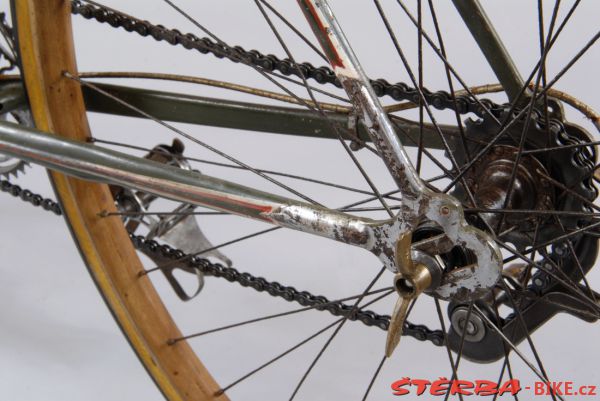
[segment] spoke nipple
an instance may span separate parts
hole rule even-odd
[[[147,271],[143,270],[141,272],[140,270],[137,274],[138,278],[140,278],[148,274]]]
[[[224,394],[226,392],[222,389],[220,389],[213,394],[216,397],[218,397]]]
[[[103,217],[107,217],[109,216],[109,212],[107,210],[103,210],[97,214],[100,217],[105,218]]]
[[[166,343],[169,347],[170,346],[174,345],[177,341],[177,339],[176,339],[171,338],[166,341]]]

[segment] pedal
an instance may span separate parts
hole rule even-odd
[[[149,207],[157,198],[153,195],[116,186],[111,186],[111,190],[116,201],[118,209],[122,212],[125,225],[130,234],[135,232],[141,224],[148,228],[147,240],[159,240],[190,255],[216,259],[230,268],[233,262],[213,245],[202,231],[193,213],[197,206],[186,204],[182,204],[176,207],[173,211],[157,217],[148,212]],[[177,295],[182,301],[187,301],[198,295],[204,286],[204,275],[200,270],[188,267],[184,261],[177,263],[173,260],[145,253],[158,266],[162,266],[161,270]],[[151,160],[180,168],[184,170],[193,170],[183,155],[184,147],[182,142],[175,139],[171,145],[160,144],[153,149],[144,157]],[[187,293],[172,273],[177,269],[196,275],[198,281],[196,289],[193,293]]]

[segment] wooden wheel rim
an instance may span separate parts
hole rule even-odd
[[[83,258],[98,288],[121,329],[150,375],[168,400],[212,400],[219,387],[188,344],[184,340],[172,345],[166,345],[166,339],[181,337],[180,333],[148,277],[138,275],[143,267],[119,217],[102,218],[97,215],[101,210],[116,211],[114,201],[107,185],[87,182],[51,172],[50,176],[72,234]],[[33,117],[38,128],[68,138],[85,141],[91,136],[81,89],[78,83],[63,76],[65,70],[77,77],[77,71],[71,23],[70,4],[69,0],[13,0],[22,68]],[[220,395],[219,400],[227,400],[226,395]]]

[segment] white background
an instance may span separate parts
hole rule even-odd
[[[122,337],[83,266],[62,219],[3,195],[0,199],[2,210],[0,249],[0,400],[161,400],[160,395]],[[377,259],[363,251],[298,233],[282,231],[223,249],[238,269],[333,298],[359,294],[377,270]],[[187,74],[275,89],[252,69],[192,52],[74,17],[80,71],[125,70]],[[256,167],[271,168],[368,189],[338,142],[239,132],[231,130],[180,125],[185,130]],[[192,340],[192,344],[223,386],[333,321],[332,316],[310,312]],[[383,331],[348,322],[312,374],[297,399],[360,399],[382,354],[385,336]],[[185,334],[297,307],[211,278],[200,297],[181,306],[158,274],[154,279]],[[558,316],[532,336],[552,380],[571,380],[578,384],[599,384],[600,374],[594,367],[599,356],[598,328],[568,316]],[[252,1],[226,0],[177,2],[228,44],[283,56],[282,51]],[[409,82],[370,1],[332,1],[336,12],[369,76]],[[539,56],[536,1],[483,2],[523,75],[528,74]],[[388,385],[404,376],[433,380],[451,373],[444,350],[406,337],[378,378],[370,399],[394,399]],[[286,399],[327,337],[323,336],[231,391],[234,399]],[[450,61],[470,85],[496,82],[449,2],[436,2]],[[597,30],[598,2],[584,1],[549,56],[549,78],[559,70]],[[172,140],[176,135],[148,121],[90,116],[94,135],[149,146]],[[596,47],[557,86],[598,109],[596,72],[600,53]],[[111,2],[113,6],[143,19],[203,36],[201,32],[160,0]],[[205,217],[200,224],[214,244],[261,229],[263,225],[230,217]],[[384,1],[401,43],[416,69],[416,32],[392,1]],[[363,196],[293,181],[284,182],[333,207],[349,203]],[[195,166],[205,172],[285,195],[283,191],[250,175],[203,166]],[[426,52],[425,86],[433,90],[448,88],[442,67],[431,52]],[[499,366],[475,364],[462,362],[460,378],[497,380]],[[378,161],[364,151],[357,153],[383,192],[394,187]],[[44,170],[34,167],[16,182],[50,197],[50,190]],[[410,320],[440,327],[432,302],[422,297]],[[210,88],[166,83],[147,83],[154,87],[212,96],[232,96]],[[275,5],[313,39],[293,0]],[[511,359],[515,376],[530,386],[536,378],[515,355]],[[296,60],[308,60],[319,66],[322,62],[288,34]],[[189,155],[220,160],[196,145],[188,144]],[[391,313],[393,298],[372,307],[380,313]],[[425,30],[435,35],[425,6]],[[385,273],[377,288],[389,285],[391,274]],[[547,26],[552,2],[544,2]],[[568,1],[561,8],[560,21],[572,2]],[[438,119],[452,121],[452,114],[440,113]],[[524,344],[520,347],[530,359],[530,349]],[[429,167],[424,174],[432,176],[438,173]],[[235,95],[239,100],[258,101],[248,97]],[[294,89],[305,98],[303,89]],[[4,11],[8,1],[0,1]]]

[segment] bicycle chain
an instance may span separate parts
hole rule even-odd
[[[113,9],[106,8],[90,4],[83,4],[81,0],[72,0],[72,13],[88,19],[94,19],[101,23],[106,23],[115,28],[122,28],[129,32],[134,32],[144,37],[151,36],[157,41],[165,41],[172,45],[180,45],[187,49],[192,49],[204,54],[210,53],[219,58],[227,58],[236,63],[240,62],[253,65],[267,72],[277,71],[286,76],[293,75],[299,78],[313,79],[320,84],[331,84],[341,89],[341,85],[334,72],[328,67],[315,67],[306,61],[295,65],[290,59],[281,59],[271,54],[265,55],[256,50],[247,51],[240,46],[229,47],[223,43],[218,43],[208,38],[200,38],[190,33],[183,34],[178,29],[172,29],[130,16]],[[443,90],[432,92],[424,88],[423,93],[427,103],[440,110],[449,109],[458,111],[460,114],[473,113],[480,117],[487,115],[486,108],[497,117],[504,107],[486,99],[476,101],[467,94],[457,95],[455,100],[450,93]],[[419,103],[419,91],[404,83],[391,84],[383,78],[371,80],[372,86],[377,96],[382,97],[387,95],[397,101],[410,101],[414,103]]]
[[[181,260],[188,268],[197,269],[207,275],[225,279],[231,282],[236,282],[243,287],[248,287],[260,292],[266,292],[272,296],[282,298],[290,302],[295,302],[303,306],[327,311],[335,316],[348,316],[348,320],[359,321],[368,326],[374,326],[384,330],[388,330],[390,315],[379,315],[372,311],[358,309],[351,313],[353,306],[337,301],[331,302],[326,297],[312,294],[306,291],[300,291],[290,286],[286,286],[276,282],[271,282],[262,277],[258,277],[218,263],[213,263],[199,256],[189,255],[182,251],[143,237],[130,234],[131,241],[137,250],[174,260]],[[0,180],[0,191],[8,193],[34,206],[40,207],[59,216],[63,214],[59,203],[52,199],[43,197],[6,180]],[[444,333],[440,330],[432,330],[425,326],[406,322],[404,329],[404,335],[410,336],[421,341],[429,341],[436,345],[440,346],[444,344]]]
[[[165,41],[172,45],[180,45],[187,49],[193,49],[205,54],[209,53],[219,58],[227,58],[234,62],[242,62],[250,64],[269,72],[277,71],[287,76],[292,75],[314,80],[320,84],[331,84],[337,87],[341,87],[333,71],[327,67],[316,67],[306,62],[295,65],[288,59],[280,59],[273,55],[265,55],[255,50],[247,51],[239,46],[229,47],[221,43],[217,43],[208,38],[200,38],[190,33],[184,34],[176,29],[171,29],[129,16],[114,10],[89,4],[82,4],[82,0],[72,0],[72,13],[131,32],[135,32],[144,37],[150,36],[159,41]],[[348,319],[387,330],[390,318],[388,315],[379,315],[371,311],[358,310],[350,314],[352,306],[339,302],[331,302],[324,297],[316,295],[258,277],[207,260],[200,257],[191,257],[180,250],[130,234],[133,243],[136,248],[172,259],[185,258],[187,267],[200,269],[204,274],[222,278],[256,290],[306,306],[314,306],[318,310],[326,310],[335,316],[348,316]],[[462,114],[471,113],[484,118],[487,114],[486,108],[496,117],[500,117],[506,109],[488,99],[474,100],[466,94],[453,96],[445,91],[432,92],[423,88],[424,97],[429,104],[438,109],[450,109]],[[58,215],[62,214],[60,206],[56,201],[41,196],[4,180],[0,180],[0,190]],[[391,84],[384,79],[370,80],[374,90],[379,97],[388,96],[397,101],[409,101],[417,103],[419,99],[418,91],[404,83]],[[438,346],[445,345],[445,333],[440,330],[433,330],[424,325],[417,325],[406,321],[403,334],[423,341],[429,341]],[[544,281],[534,292],[539,294],[553,281],[543,274]],[[563,127],[559,122],[559,134],[570,138]],[[535,111],[531,117],[539,124],[541,116]],[[505,322],[514,318],[510,315]]]

